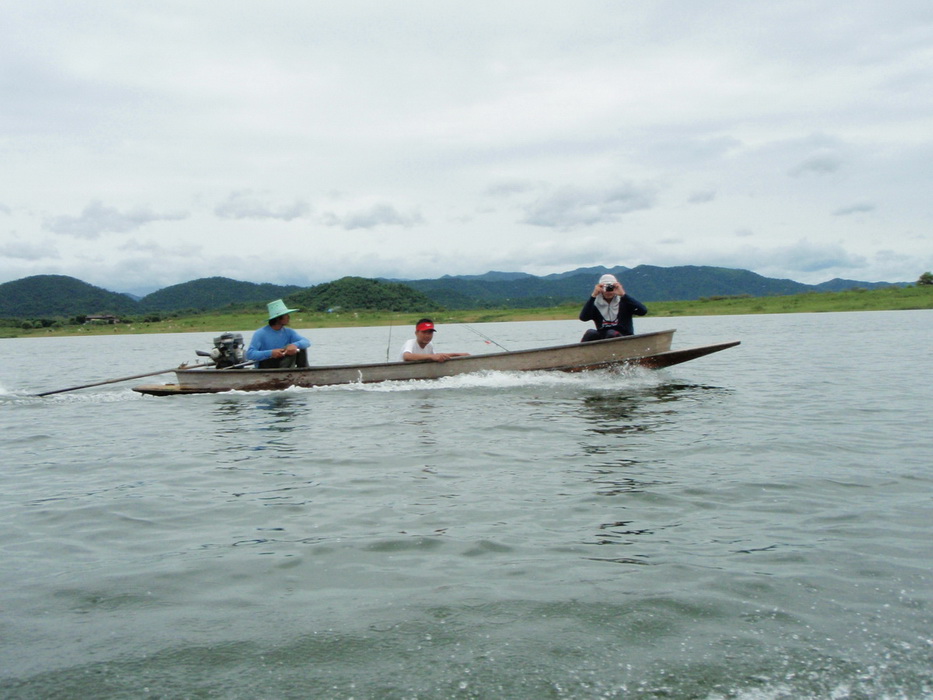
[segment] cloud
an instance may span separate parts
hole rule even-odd
[[[48,241],[40,242],[16,240],[0,245],[0,258],[5,258],[29,261],[34,261],[54,259],[60,259],[60,255],[56,247]]]
[[[867,261],[864,256],[850,253],[840,246],[813,246],[805,244],[800,244],[784,249],[778,249],[774,251],[776,259],[781,260],[787,269],[803,272],[815,272],[832,269],[857,269],[865,266]]]
[[[133,255],[138,254],[165,261],[170,259],[183,260],[192,257],[199,258],[203,256],[203,246],[193,244],[189,241],[178,242],[173,245],[166,245],[153,241],[142,241],[132,238],[118,247],[119,251]]]
[[[218,217],[226,219],[275,219],[287,221],[306,216],[310,213],[311,208],[307,201],[298,198],[293,203],[282,205],[273,205],[267,200],[249,190],[233,191],[226,199],[215,207],[214,212]]]
[[[890,276],[896,261],[876,265],[874,254],[883,246],[903,256],[897,279],[914,279],[930,248],[928,186],[933,176],[930,83],[928,0],[857,3],[835,15],[812,3],[604,3],[595,8],[547,0],[531,15],[516,2],[484,7],[432,2],[360,12],[356,3],[245,4],[232,13],[219,0],[138,7],[124,3],[60,3],[34,0],[3,5],[0,34],[4,92],[0,213],[0,243],[47,238],[58,245],[60,261],[4,260],[12,275],[67,266],[72,274],[110,280],[117,272],[134,284],[172,283],[224,269],[258,282],[279,271],[285,245],[290,263],[317,282],[336,274],[470,274],[495,269],[557,272],[594,263],[645,264],[724,264],[788,278],[800,271],[771,264],[774,248],[805,235],[832,260],[834,243],[870,262],[858,270],[867,280]],[[169,250],[194,244],[240,257],[242,265],[144,251],[148,238]],[[639,245],[617,241],[607,250],[606,232],[627,223]],[[173,50],[165,52],[152,26],[172,26]],[[821,256],[812,248],[809,255],[787,260],[818,268]],[[157,222],[175,210],[191,212],[186,221]],[[256,246],[256,224],[277,246]],[[17,243],[14,254],[32,256],[38,249]],[[156,259],[146,268],[135,267],[148,254]],[[138,250],[119,245],[136,237]]]
[[[707,190],[705,191],[698,191],[691,194],[688,200],[690,203],[697,204],[705,203],[713,201],[716,197],[716,190]]]
[[[781,270],[793,273],[811,273],[829,270],[858,269],[866,266],[867,261],[864,256],[851,253],[838,244],[816,244],[803,239],[791,245],[768,248],[749,248],[738,251],[729,256],[733,267],[752,267],[746,264],[737,264],[737,260],[754,261],[754,268],[759,271],[768,270],[772,275],[774,270]]]
[[[367,208],[355,211],[342,216],[332,213],[326,214],[322,219],[324,224],[330,226],[338,226],[347,230],[360,229],[368,229],[380,226],[400,226],[408,228],[424,222],[422,215],[416,210],[406,214],[401,213],[392,205],[385,203],[377,203]]]
[[[135,230],[149,223],[157,221],[176,221],[188,218],[188,213],[157,213],[145,207],[140,207],[124,212],[112,207],[106,207],[97,199],[88,204],[79,216],[60,216],[46,219],[43,223],[43,228],[52,232],[87,239],[95,239],[105,232],[125,233]]]
[[[526,207],[523,223],[550,228],[567,229],[579,226],[589,226],[599,224],[614,223],[624,214],[638,210],[651,208],[654,202],[654,192],[647,188],[639,188],[632,185],[625,185],[607,190],[586,190],[571,186],[560,187]]]
[[[872,259],[877,263],[881,265],[893,265],[895,267],[913,269],[924,268],[918,271],[918,273],[926,270],[928,265],[933,261],[933,256],[927,256],[926,262],[912,255],[907,255],[888,249],[884,249],[876,252]]]
[[[807,158],[789,170],[788,174],[793,177],[798,177],[809,174],[821,175],[825,175],[833,173],[839,170],[843,163],[842,158],[835,154],[829,153],[816,154]]]
[[[531,191],[541,186],[529,180],[505,180],[490,184],[484,191],[484,194],[491,197],[502,198]]]
[[[867,213],[875,210],[876,209],[875,205],[867,203],[857,203],[849,206],[840,208],[833,212],[833,216],[845,216],[860,213]]]

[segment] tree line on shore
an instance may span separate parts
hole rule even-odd
[[[23,328],[50,328],[122,321],[152,323],[210,312],[237,313],[262,309],[273,298],[284,298],[291,306],[313,312],[360,310],[423,313],[461,309],[529,309],[553,307],[578,301],[590,292],[593,277],[606,271],[623,276],[629,289],[638,289],[638,298],[647,302],[777,296],[812,291],[835,291],[889,287],[888,283],[863,283],[837,279],[821,285],[805,285],[788,280],[772,280],[744,270],[702,267],[655,268],[641,265],[637,268],[588,268],[541,278],[521,273],[489,273],[479,276],[444,277],[430,280],[402,281],[349,277],[309,287],[242,282],[219,277],[206,278],[162,289],[141,299],[95,287],[72,277],[53,275],[35,276],[0,285],[0,325]],[[933,286],[933,274],[925,271],[915,283],[919,286]],[[665,292],[656,291],[666,283]]]

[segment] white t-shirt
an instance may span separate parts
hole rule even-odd
[[[424,354],[435,354],[433,342],[429,342],[423,349],[418,343],[417,338],[411,338],[406,342],[401,351],[398,358],[398,361],[404,361],[404,357],[405,353]]]

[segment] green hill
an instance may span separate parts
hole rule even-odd
[[[373,310],[403,312],[425,312],[437,310],[439,305],[420,292],[404,284],[357,277],[345,277],[335,281],[311,287],[287,296],[285,301],[290,305],[309,311],[348,310]]]
[[[740,294],[755,296],[767,296],[797,294],[812,290],[811,286],[790,280],[767,278],[747,270],[705,266],[679,266],[666,268],[646,265],[641,265],[621,275],[620,279],[633,296],[644,301],[660,301],[693,300],[714,296],[726,296]]]
[[[139,311],[175,311],[185,309],[202,311],[219,309],[246,304],[260,303],[264,304],[274,299],[285,297],[303,288],[296,285],[259,284],[239,281],[222,277],[210,277],[174,285],[161,289],[142,298],[139,303]]]
[[[138,307],[136,301],[124,294],[115,293],[64,275],[38,275],[0,284],[0,318],[64,317],[83,315],[106,314],[117,315],[135,313]]]

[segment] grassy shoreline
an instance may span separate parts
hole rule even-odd
[[[891,287],[872,290],[859,289],[842,292],[807,293],[796,295],[760,297],[715,297],[692,301],[646,302],[652,317],[732,315],[933,309],[933,286]],[[24,329],[13,326],[0,326],[0,338],[47,337],[66,336],[164,333],[241,331],[254,329],[264,322],[263,313],[258,310],[254,312],[207,313],[152,322],[139,322],[110,325],[90,325]],[[521,321],[564,320],[576,318],[582,303],[535,309],[489,309],[444,311],[432,315],[439,324]],[[413,324],[422,314],[372,311],[338,313],[300,312],[293,314],[292,327],[303,329],[395,325],[405,326]]]

